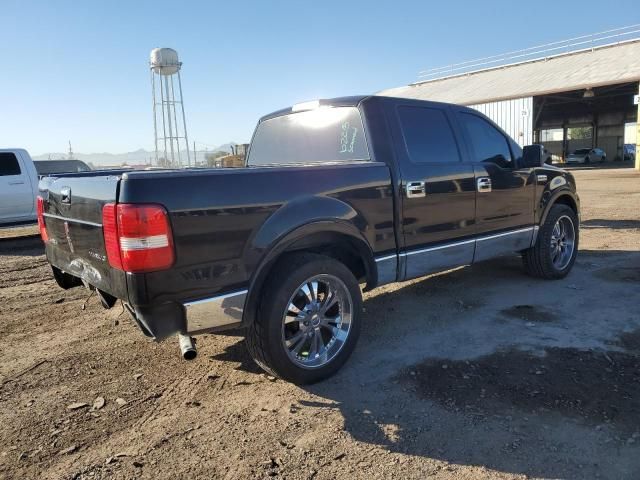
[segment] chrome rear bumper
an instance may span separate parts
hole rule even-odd
[[[242,322],[243,310],[248,290],[242,290],[218,296],[185,303],[184,305],[186,316],[186,333],[190,335],[204,332],[220,330],[238,325]]]

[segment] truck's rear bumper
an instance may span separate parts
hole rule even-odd
[[[112,297],[114,301],[121,298],[134,319],[145,335],[160,340],[178,333],[193,334],[212,332],[232,328],[241,325],[247,289],[237,290],[209,297],[186,301],[170,301],[161,303],[139,304],[134,300],[140,296],[130,295],[131,290],[136,291],[138,286],[145,287],[144,280],[131,279],[127,280],[127,273],[111,268],[103,262],[89,262],[80,258],[73,253],[49,243],[47,247],[47,257],[53,268],[56,281],[63,288],[72,288],[84,284]]]
[[[225,328],[229,328],[242,322],[244,306],[248,290],[241,290],[205,299],[185,303],[184,306],[186,314],[186,333],[193,334],[209,331],[213,331]]]
[[[175,302],[151,306],[128,306],[129,311],[141,329],[146,335],[159,340],[178,333],[193,335],[203,333],[219,331],[241,326],[247,290],[242,290],[195,301],[186,302],[183,304]]]
[[[124,300],[127,309],[137,324],[145,335],[160,340],[179,333],[191,335],[209,332],[214,332],[241,326],[247,293],[246,289],[211,297],[182,303],[178,302],[171,302],[155,305],[139,306],[133,305]],[[93,288],[100,289],[75,273],[68,273],[54,266],[53,270],[54,278],[60,287],[66,289],[77,287],[82,285],[84,281]],[[107,308],[112,306],[117,298],[111,297],[113,301]],[[106,292],[99,291],[102,297]]]

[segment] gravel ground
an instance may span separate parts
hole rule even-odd
[[[0,240],[10,239],[22,237],[35,236],[39,235],[38,227],[37,224],[29,224],[29,225],[9,227],[0,227]]]
[[[155,343],[144,338],[118,306],[107,312],[81,288],[64,292],[54,284],[38,238],[0,240],[0,322],[5,338],[0,347],[0,478],[263,478],[267,477],[332,479],[337,478],[640,478],[640,460],[640,174],[630,169],[576,171],[583,208],[581,250],[574,270],[564,281],[544,282],[523,275],[518,257],[500,259],[428,278],[380,288],[366,295],[363,333],[352,359],[334,379],[309,387],[299,387],[265,376],[251,361],[238,334],[199,337],[199,357],[188,363],[179,358],[177,342]]]

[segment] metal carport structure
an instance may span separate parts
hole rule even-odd
[[[486,114],[522,145],[540,141],[540,129],[555,127],[564,129],[564,138],[570,125],[593,125],[595,132],[604,127],[604,132],[615,133],[626,124],[635,122],[638,131],[638,105],[634,105],[634,95],[640,94],[640,24],[554,43],[434,69],[423,72],[419,81],[405,86],[383,90],[377,94],[392,96],[448,102],[470,106]],[[599,103],[598,93],[606,93],[608,88],[610,97],[617,88],[619,98],[610,112],[605,108],[588,108]],[[565,107],[558,107],[558,101],[544,101],[545,96],[566,98]],[[636,152],[640,152],[640,134],[636,134]],[[556,104],[548,116],[545,110],[550,104]],[[636,154],[636,168],[640,169],[640,160]],[[567,139],[563,138],[564,149],[568,144]]]

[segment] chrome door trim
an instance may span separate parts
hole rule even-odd
[[[403,256],[405,262],[403,280],[415,278],[432,273],[443,271],[461,266],[472,264],[476,244],[475,239],[471,239],[434,247],[406,252]]]
[[[415,250],[407,251],[399,254],[401,256],[409,256],[419,254],[426,253],[438,250],[460,246],[475,242],[476,240],[474,237],[473,239],[457,242],[445,244],[427,248]]]
[[[513,230],[505,232],[499,234],[495,234],[486,236],[482,236],[477,238],[477,241],[482,241],[489,240],[493,239],[510,235],[532,231],[535,227],[525,227],[527,228],[516,229],[518,230]]]
[[[399,253],[399,256],[407,256],[434,251],[466,244],[478,241],[484,241],[515,234],[528,232],[531,231],[536,231],[540,228],[536,226],[526,227],[495,234],[483,236],[478,236],[467,240],[443,244],[432,247],[406,251]],[[379,260],[382,260],[388,258],[387,256]]]
[[[478,237],[474,257],[474,262],[486,260],[530,248],[534,227],[526,227],[498,234],[488,235],[482,237]]]
[[[379,286],[397,281],[398,265],[398,254],[392,254],[386,256],[375,258],[375,261],[377,269],[377,285]]]
[[[474,237],[470,239],[448,243],[420,249],[406,251],[375,258],[378,277],[378,286],[424,275],[435,272],[470,264],[479,259],[488,259],[503,253],[514,252],[520,249],[529,247],[535,244],[537,234],[539,230],[539,226],[531,226],[494,234]],[[480,242],[487,242],[519,234],[523,238],[517,238],[505,244],[497,244],[495,248],[491,249],[487,255],[477,256],[478,244],[484,245]],[[428,254],[458,247],[460,252],[450,255],[448,261]],[[424,255],[425,259],[421,261],[425,270],[413,268],[408,258],[417,255]],[[525,235],[531,232],[531,239]],[[469,255],[471,255],[470,261],[465,261]],[[434,268],[429,267],[430,263]]]
[[[492,185],[491,178],[489,177],[480,177],[476,179],[477,192],[480,193],[490,193],[492,190]]]
[[[426,185],[425,181],[408,181],[405,186],[405,190],[407,198],[422,198],[426,196]]]
[[[529,247],[532,241],[527,233],[534,237],[533,232],[537,232],[537,227],[529,226],[495,234],[478,236],[465,240],[448,243],[420,249],[406,251],[399,253],[399,260],[400,272],[399,279],[403,280],[474,263],[477,260],[490,258],[505,253],[514,252]],[[422,255],[426,258],[418,260],[423,268],[415,268],[416,263],[408,258],[416,255]],[[457,252],[443,254],[442,250],[456,248]],[[477,256],[479,248],[487,252],[486,255]],[[508,237],[503,241],[495,242],[495,247],[490,247],[491,242]]]
[[[387,256],[375,258],[375,262],[377,263],[379,262],[383,262],[392,259],[396,259],[397,255],[398,254],[392,254]]]

